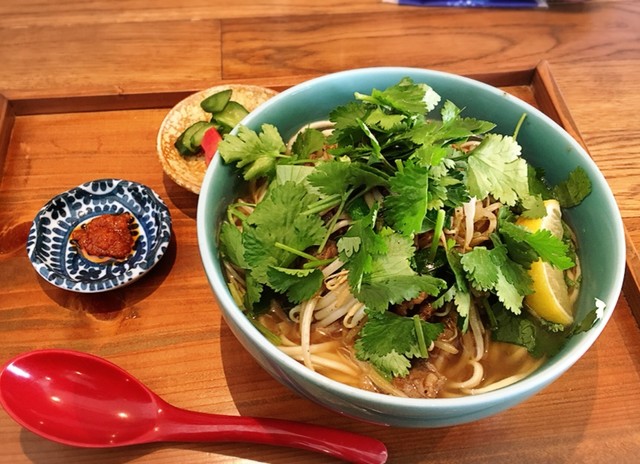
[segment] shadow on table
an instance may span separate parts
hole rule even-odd
[[[147,273],[131,284],[105,292],[95,293],[81,293],[64,290],[50,284],[43,279],[39,279],[39,284],[43,292],[58,305],[69,310],[88,315],[99,321],[109,321],[137,316],[130,312],[137,303],[145,299],[159,288],[170,272],[176,260],[177,242],[173,233],[169,245],[162,259]]]

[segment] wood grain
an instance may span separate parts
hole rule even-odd
[[[87,1],[78,0],[53,3],[40,0],[5,0],[0,7],[0,27],[19,28],[33,26],[54,26],[59,23],[72,24],[95,24],[121,22],[194,21],[205,19],[227,19],[253,17],[266,18],[303,15],[316,15],[376,12],[394,11],[397,7],[374,0],[354,0],[347,2],[340,0],[328,0],[321,2],[310,2],[306,0],[239,0],[231,3],[217,0],[192,0],[185,2],[170,0],[109,0]]]
[[[0,28],[0,41],[3,45],[0,57],[4,70],[0,77],[0,87],[7,98],[16,99],[32,95],[48,96],[92,95],[98,93],[120,94],[134,92],[140,89],[148,91],[192,89],[196,87],[205,87],[213,79],[218,79],[221,73],[221,65],[219,41],[220,27],[218,21],[202,20],[200,21],[176,22],[172,21],[94,24],[65,24],[54,26],[37,26],[16,29]],[[201,40],[209,36],[214,40]]]
[[[479,10],[470,15],[465,9],[450,11],[425,9],[419,10],[398,9],[384,14],[384,21],[379,21],[377,14],[337,15],[319,24],[314,16],[285,17],[265,22],[258,18],[223,20],[223,41],[224,79],[240,78],[248,74],[259,77],[286,74],[307,74],[319,69],[334,71],[355,67],[394,65],[428,67],[466,74],[479,69],[509,70],[533,66],[543,59],[573,63],[589,60],[627,58],[636,57],[640,46],[637,29],[631,25],[637,24],[640,5],[630,3],[621,5],[590,5],[583,8],[567,7],[547,12]],[[584,24],[585,8],[589,8],[589,25]]]
[[[3,0],[0,7],[0,181],[0,363],[17,353],[40,347],[68,347],[103,355],[136,375],[167,400],[179,406],[209,412],[256,415],[306,421],[368,434],[388,443],[392,463],[635,462],[640,451],[640,338],[637,320],[640,302],[636,293],[640,271],[637,252],[640,242],[640,151],[637,109],[640,105],[640,4],[633,0],[591,1],[582,5],[563,5],[540,11],[401,7],[372,0],[309,2],[305,0],[211,1],[133,0]],[[500,415],[470,424],[431,430],[408,430],[367,424],[331,413],[277,383],[251,359],[224,323],[202,270],[195,229],[197,197],[176,185],[163,174],[154,151],[156,132],[169,106],[191,92],[220,83],[255,83],[280,89],[304,79],[343,69],[383,65],[417,66],[450,71],[487,80],[530,102],[545,100],[546,110],[559,109],[558,116],[586,146],[608,181],[617,200],[627,229],[628,256],[625,292],[601,337],[576,365],[541,394]],[[28,229],[37,210],[56,193],[98,177],[121,177],[148,184],[166,200],[173,218],[173,239],[165,256],[154,270],[134,285],[99,296],[69,294],[46,283],[35,274],[24,249]],[[25,431],[0,411],[0,463],[94,464],[143,463],[329,462],[321,456],[285,449],[234,444],[161,444],[105,451],[76,449],[51,443]],[[532,92],[527,83],[541,77],[548,85],[543,95]]]
[[[0,95],[0,172],[3,172],[4,163],[6,156],[15,118],[15,114],[12,106],[6,98]]]

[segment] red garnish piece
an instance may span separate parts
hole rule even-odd
[[[201,147],[204,152],[205,160],[207,167],[210,163],[217,150],[219,142],[222,140],[222,137],[218,131],[215,127],[210,127],[212,128],[207,129],[203,135],[201,143]]]

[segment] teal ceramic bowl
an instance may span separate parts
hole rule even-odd
[[[317,78],[288,89],[270,100],[246,117],[242,124],[256,130],[264,123],[276,125],[285,140],[305,123],[326,118],[330,110],[353,99],[354,92],[370,93],[373,88],[383,89],[408,76],[417,82],[425,82],[444,98],[464,109],[465,116],[482,118],[497,123],[496,133],[512,134],[516,123],[524,112],[528,115],[518,135],[518,140],[528,161],[544,170],[551,184],[559,183],[577,166],[583,166],[593,183],[593,191],[582,204],[568,211],[565,217],[577,234],[583,271],[583,285],[577,307],[577,319],[592,309],[597,298],[606,305],[601,318],[590,331],[573,337],[560,353],[527,378],[505,388],[475,396],[447,399],[406,399],[369,392],[341,384],[309,370],[271,345],[244,316],[227,289],[218,253],[217,230],[228,204],[237,196],[240,180],[231,167],[223,164],[218,155],[207,171],[199,198],[197,221],[199,247],[206,274],[227,324],[238,339],[264,369],[279,381],[305,397],[341,414],[365,421],[393,426],[423,428],[449,426],[482,419],[517,405],[549,385],[571,367],[593,344],[611,317],[621,290],[625,266],[625,245],[622,221],[614,198],[603,176],[589,156],[573,138],[543,113],[503,91],[482,83],[452,74],[413,68],[385,67],[345,71]]]

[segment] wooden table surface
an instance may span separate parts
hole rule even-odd
[[[634,281],[640,267],[635,248],[640,247],[640,123],[640,3],[635,0],[596,0],[574,5],[554,5],[546,11],[405,7],[368,0],[289,0],[179,1],[163,0],[1,0],[0,11],[0,114],[15,115],[12,128],[0,137],[0,363],[21,352],[44,347],[66,347],[99,354],[129,370],[172,404],[199,411],[292,419],[364,433],[386,442],[393,463],[574,463],[636,462],[640,453],[640,333],[634,314],[640,310]],[[629,238],[628,285],[607,328],[589,352],[560,379],[536,397],[500,415],[463,426],[426,430],[391,428],[362,423],[334,414],[294,394],[267,375],[239,345],[221,318],[201,264],[195,235],[196,196],[174,184],[162,171],[155,152],[155,135],[167,108],[70,113],[62,107],[130,95],[193,91],[221,83],[251,83],[276,86],[343,69],[387,65],[417,66],[471,75],[532,69],[542,60],[546,60],[587,148],[609,182],[620,208]],[[172,214],[174,237],[166,255],[154,270],[134,285],[97,296],[75,294],[57,289],[36,275],[25,254],[26,233],[36,212],[52,196],[88,180],[102,177],[122,177],[148,184],[164,198]],[[25,431],[0,410],[0,463],[65,464],[264,462],[271,463],[330,462],[320,455],[281,448],[234,444],[161,444],[109,450],[76,449],[52,443]]]

